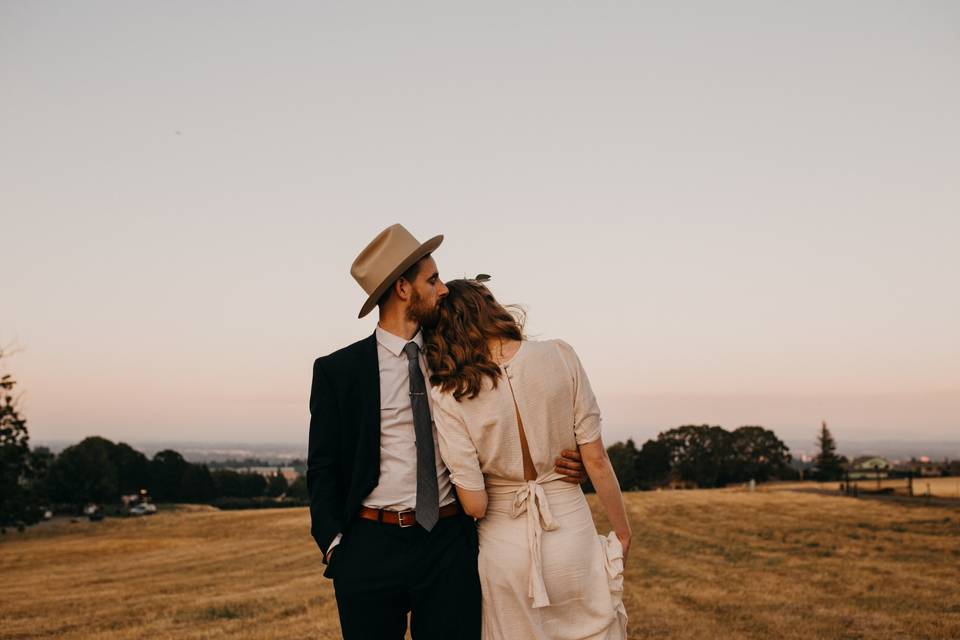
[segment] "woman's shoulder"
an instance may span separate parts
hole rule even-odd
[[[448,413],[456,414],[457,403],[453,396],[452,391],[444,391],[438,386],[431,386],[430,391],[431,400],[433,406],[439,408]]]
[[[563,339],[556,338],[554,339],[530,341],[526,346],[531,347],[528,353],[530,356],[529,363],[534,365],[534,368],[543,371],[550,371],[557,375],[576,378],[581,368],[580,359],[571,345]]]
[[[558,356],[566,360],[577,357],[576,353],[571,345],[562,339],[554,338],[555,339],[537,340],[526,340],[524,348],[528,348],[531,352],[546,356]]]

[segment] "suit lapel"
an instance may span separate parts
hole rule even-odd
[[[374,332],[364,343],[361,365],[361,377],[365,391],[362,405],[363,409],[363,434],[367,444],[368,451],[375,463],[375,468],[379,469],[381,423],[380,422],[380,388],[379,363],[377,349],[376,335]]]

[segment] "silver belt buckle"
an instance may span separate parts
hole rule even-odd
[[[405,510],[397,513],[398,517],[398,521],[399,527],[403,528],[412,527],[415,523],[415,510]],[[413,517],[410,522],[406,524],[404,522],[404,517],[407,513]]]

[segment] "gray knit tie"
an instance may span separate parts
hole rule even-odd
[[[429,532],[439,519],[439,498],[437,472],[432,424],[425,382],[419,363],[419,346],[414,342],[408,342],[403,349],[408,358],[409,384],[414,423],[417,451],[417,477],[416,522]]]

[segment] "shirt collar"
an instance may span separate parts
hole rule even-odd
[[[424,339],[420,328],[413,338],[409,341],[388,331],[377,325],[376,330],[376,338],[377,342],[393,354],[398,357],[403,354],[404,347],[409,342],[415,342],[422,351]]]

